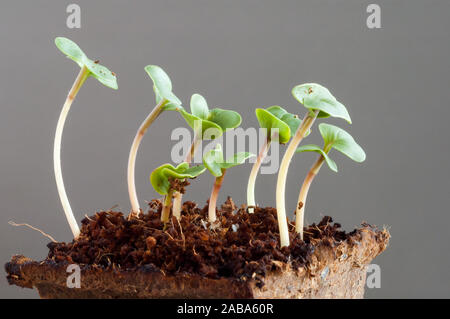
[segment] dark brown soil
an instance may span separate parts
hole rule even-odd
[[[238,209],[230,198],[218,211],[218,224],[211,228],[207,221],[207,206],[200,208],[193,202],[185,202],[180,222],[173,218],[170,224],[165,226],[160,222],[161,202],[156,199],[149,203],[149,212],[129,219],[120,212],[100,212],[83,220],[80,237],[70,243],[48,243],[50,251],[47,260],[58,263],[71,263],[95,265],[108,269],[132,269],[143,267],[149,270],[158,269],[167,274],[175,274],[184,273],[200,275],[209,278],[225,277],[242,279],[251,278],[258,280],[263,286],[263,278],[276,264],[272,261],[290,262],[294,268],[307,265],[318,241],[322,244],[333,246],[343,241],[351,239],[357,230],[350,233],[340,230],[341,225],[333,222],[332,217],[324,217],[320,223],[311,225],[305,229],[303,242],[298,236],[293,225],[289,225],[291,245],[280,250],[278,227],[275,208],[255,208],[254,214],[249,214],[245,208]]]

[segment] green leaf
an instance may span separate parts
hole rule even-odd
[[[320,110],[318,117],[328,117],[330,116],[344,119],[351,123],[351,119],[345,106],[339,102],[337,100],[330,92],[328,89],[318,84],[312,83],[308,83],[295,86],[292,90],[292,94],[296,100],[302,104],[308,109],[312,111],[315,110]]]
[[[202,139],[215,139],[221,136],[226,131],[240,125],[242,119],[238,113],[233,111],[216,108],[209,111],[206,100],[200,94],[194,94],[191,98],[191,113],[189,113],[183,109],[178,110],[190,127],[195,130],[197,129],[196,124],[200,126],[201,124],[202,132]],[[209,131],[207,136],[205,136],[205,130],[214,129],[214,131]]]
[[[209,114],[209,109],[205,98],[199,94],[193,94],[190,101],[190,106],[192,115],[196,116],[202,119],[207,119]]]
[[[222,165],[224,161],[221,145],[219,144],[218,144],[215,149],[213,149],[203,155],[203,163],[213,176],[218,177],[222,176],[223,172],[222,171]]]
[[[240,115],[236,112],[234,111],[221,109],[219,108],[215,108],[210,111],[208,118],[208,120],[220,126],[224,132],[237,127],[241,124],[242,119]]]
[[[284,115],[289,114],[287,111],[280,106],[276,105],[275,105],[267,108],[266,110],[279,119],[281,119]]]
[[[319,126],[319,130],[324,140],[325,144],[339,151],[353,160],[357,162],[363,162],[367,156],[361,146],[357,144],[351,135],[342,129],[336,126],[324,123],[320,123]]]
[[[336,172],[338,171],[337,166],[337,164],[329,157],[327,153],[323,150],[319,146],[311,144],[312,145],[304,145],[299,147],[296,151],[297,153],[304,152],[315,152],[319,153],[324,157],[326,162],[328,166],[332,171]]]
[[[278,117],[267,109],[257,108],[255,111],[255,113],[261,128],[267,129],[267,133],[268,137],[272,137],[274,129],[278,129],[278,133],[279,137],[278,139],[279,143],[284,144],[290,140],[291,136],[291,130],[288,124],[283,121]],[[277,109],[273,111],[278,111]]]
[[[80,48],[77,44],[69,39],[62,37],[58,37],[55,39],[55,43],[59,50],[67,56],[74,61],[81,67],[86,67],[90,71],[89,75],[95,78],[104,85],[113,89],[118,89],[117,79],[114,73],[104,66],[99,64],[88,58]]]
[[[166,109],[171,110],[176,110],[182,104],[180,100],[173,94],[172,89],[172,85],[171,81],[169,77],[163,69],[158,66],[154,65],[146,65],[145,70],[148,74],[152,80],[154,84],[153,88],[155,93],[157,103],[160,103],[162,99],[168,100],[168,104],[166,105]]]
[[[178,110],[187,123],[194,131],[199,128],[200,128],[201,125],[202,134],[202,138],[205,139],[205,134],[206,130],[211,130],[207,133],[211,133],[212,132],[216,134],[213,136],[209,136],[209,138],[214,139],[218,138],[219,137],[223,134],[223,131],[221,127],[215,123],[212,122],[207,120],[204,120],[198,117],[187,112],[183,109]]]
[[[170,190],[170,183],[169,178],[179,179],[194,178],[198,176],[203,173],[207,169],[202,165],[189,167],[189,163],[184,162],[175,167],[170,164],[164,164],[153,171],[150,176],[150,181],[152,185],[157,192],[162,195],[167,195]]]
[[[90,60],[89,60],[87,61],[86,62],[86,66],[89,70],[91,73],[91,75],[104,85],[113,89],[118,89],[116,76],[108,69],[102,65],[101,65]]]
[[[301,120],[295,115],[289,113],[279,106],[272,106],[264,109],[259,108],[255,110],[256,116],[261,127],[267,129],[268,137],[273,135],[272,129],[278,129],[279,139],[279,143],[284,144],[288,142],[293,134],[295,134],[296,131],[301,122]]]
[[[229,158],[225,162],[223,155],[221,144],[217,144],[215,149],[208,151],[203,157],[203,162],[205,166],[210,172],[213,176],[218,177],[222,176],[224,170],[243,164],[248,158],[255,156],[254,154],[243,152],[238,153]]]
[[[288,113],[282,116],[281,119],[284,122],[290,127],[291,135],[291,136],[295,135],[296,132],[301,123],[301,119],[296,115]],[[311,130],[308,130],[306,133],[305,137],[306,137],[310,134]]]
[[[62,37],[58,37],[56,38],[55,39],[55,44],[59,50],[63,53],[68,57],[74,61],[81,67],[83,67],[87,58],[85,54],[77,44],[71,40],[67,38]]]

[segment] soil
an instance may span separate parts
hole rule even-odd
[[[303,241],[296,235],[294,224],[289,224],[290,239],[291,245],[280,249],[276,209],[256,207],[253,214],[248,213],[245,207],[238,208],[229,197],[218,211],[218,222],[212,226],[207,222],[208,206],[200,208],[193,202],[185,202],[180,221],[174,218],[165,226],[160,220],[162,205],[160,201],[154,200],[149,203],[149,212],[130,218],[119,212],[108,211],[100,212],[83,220],[80,237],[70,243],[48,243],[49,253],[45,261],[60,264],[76,263],[82,265],[94,265],[103,269],[124,270],[142,268],[158,270],[167,275],[188,274],[214,279],[225,278],[247,279],[252,278],[259,287],[263,287],[265,275],[277,267],[277,262],[288,263],[295,269],[308,264],[318,242],[323,246],[333,247],[344,241],[351,242],[357,233],[371,225],[365,224],[360,228],[350,233],[341,230],[341,225],[333,222],[331,217],[326,216],[318,223],[305,228]]]

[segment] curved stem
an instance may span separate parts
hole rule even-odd
[[[270,138],[266,138],[266,140],[263,145],[261,150],[253,166],[250,174],[248,183],[247,188],[247,206],[255,206],[255,185],[257,176],[263,160],[266,156],[271,143]],[[249,213],[253,213],[254,212],[254,208],[252,207],[247,209]]]
[[[300,234],[301,239],[303,240],[304,216],[305,205],[309,189],[311,184],[315,177],[318,173],[325,160],[324,155],[320,155],[316,162],[312,166],[305,178],[300,191],[297,203],[296,214],[296,221],[295,225],[296,229],[296,232]]]
[[[194,138],[189,151],[184,161],[185,162],[189,164],[192,162],[193,158],[198,147],[202,140],[201,139],[201,132],[196,132],[194,136]],[[174,195],[173,211],[173,215],[178,219],[180,218],[181,214],[182,203],[182,199],[183,195],[179,192],[175,192]]]
[[[54,170],[57,188],[58,192],[65,215],[74,237],[77,238],[80,232],[78,225],[75,218],[67,196],[62,175],[61,162],[61,150],[62,136],[65,122],[71,106],[79,90],[90,74],[90,71],[84,66],[80,71],[67,97],[59,118],[57,124],[55,135],[53,156],[54,164]]]
[[[169,221],[170,215],[170,211],[172,200],[173,192],[171,189],[166,196],[164,202],[161,214],[161,221],[165,223],[166,223]]]
[[[129,155],[127,173],[128,188],[129,196],[132,208],[132,214],[136,214],[139,213],[140,209],[139,203],[136,190],[135,179],[135,167],[137,152],[143,137],[147,130],[150,126],[156,119],[161,113],[163,108],[167,101],[163,99],[152,111],[143,122],[139,128],[135,137],[132,144]]]
[[[291,141],[283,157],[280,167],[277,180],[276,199],[277,217],[279,226],[280,238],[280,247],[289,246],[289,237],[285,206],[285,193],[287,174],[291,160],[299,144],[313,124],[319,111],[315,111],[312,114],[308,112]]]
[[[216,220],[216,205],[219,192],[222,185],[226,170],[222,170],[222,174],[221,176],[216,178],[215,181],[211,194],[209,202],[208,213],[208,219],[211,224],[215,222]]]

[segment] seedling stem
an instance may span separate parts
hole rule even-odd
[[[288,169],[292,158],[299,144],[311,128],[320,110],[314,110],[307,113],[294,136],[289,144],[281,162],[277,182],[276,199],[277,217],[279,226],[280,238],[280,247],[289,246],[289,239],[288,226],[286,217],[285,200],[285,192]]]
[[[65,122],[71,106],[77,94],[84,83],[91,73],[84,65],[80,71],[68,95],[58,120],[55,136],[53,157],[54,161],[54,169],[58,193],[68,222],[74,237],[77,238],[80,233],[79,227],[76,221],[70,204],[66,192],[62,175],[61,162],[61,148],[62,136]]]
[[[312,182],[318,173],[326,158],[322,155],[320,155],[316,162],[313,164],[305,178],[300,191],[297,203],[296,214],[296,221],[295,225],[296,229],[296,232],[300,234],[301,239],[303,240],[304,215],[305,205],[308,193],[310,187]]]
[[[196,151],[202,140],[201,138],[202,134],[201,129],[199,132],[198,129],[194,135],[194,138],[189,151],[184,161],[185,162],[189,164],[191,163]],[[175,192],[173,196],[174,196],[173,207],[173,215],[178,219],[179,219],[181,215],[182,201],[182,197],[183,195],[179,192]]]
[[[132,208],[132,214],[136,214],[139,213],[140,209],[139,203],[136,190],[135,179],[135,170],[136,158],[139,147],[142,140],[147,130],[150,126],[158,117],[163,110],[163,107],[169,102],[165,99],[162,99],[155,107],[152,111],[143,122],[138,130],[131,147],[129,155],[127,175],[129,195]]]
[[[209,202],[208,217],[209,221],[212,225],[216,220],[216,207],[218,195],[220,191],[226,171],[225,169],[222,169],[222,175],[218,177],[216,177],[215,182],[213,186]]]
[[[170,214],[170,210],[172,202],[173,191],[171,190],[169,190],[168,194],[165,196],[164,203],[162,210],[161,216],[161,220],[163,223],[167,223],[169,220]]]
[[[247,190],[247,202],[248,206],[254,206],[256,205],[255,200],[255,185],[257,176],[262,163],[267,154],[271,141],[270,137],[267,137],[255,162],[252,168],[249,178]],[[248,210],[249,213],[253,213],[254,209],[255,208],[251,207]]]

